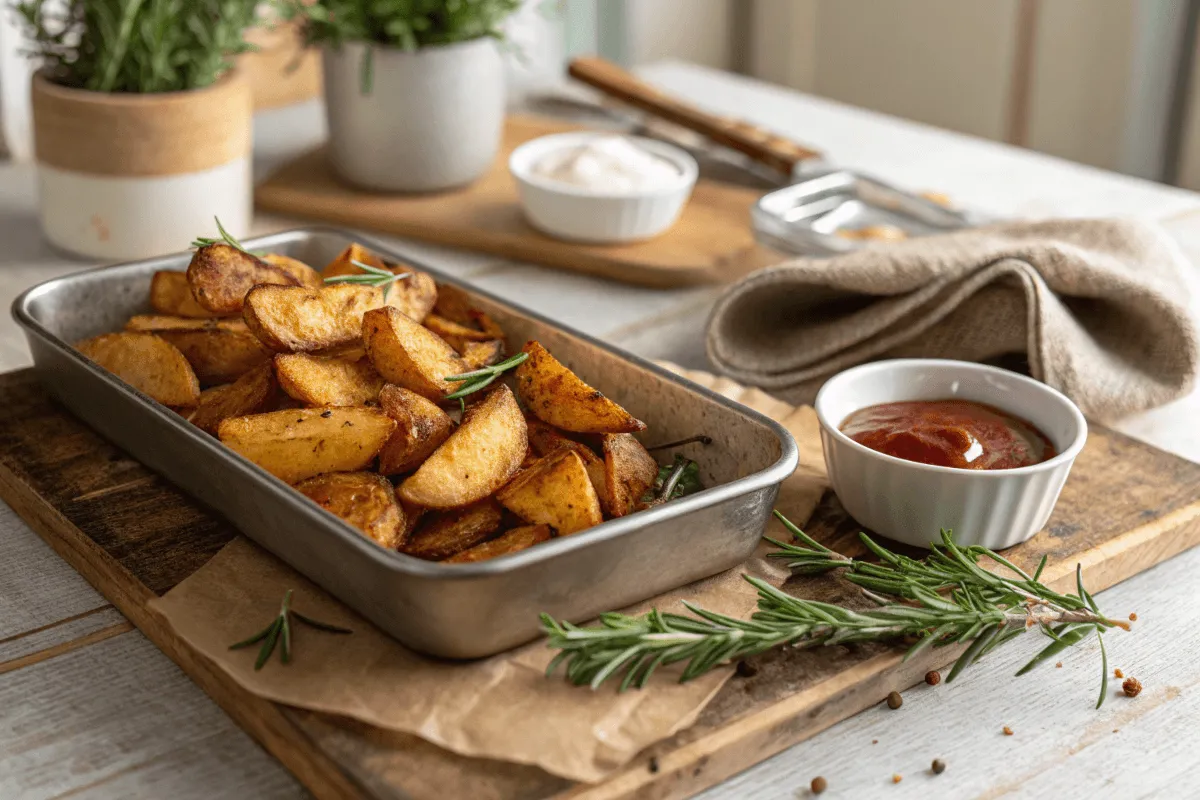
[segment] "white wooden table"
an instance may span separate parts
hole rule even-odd
[[[818,774],[830,781],[826,797],[1200,797],[1200,625],[1200,597],[1191,572],[1200,569],[1199,551],[1183,555],[1100,595],[1106,608],[1140,615],[1135,634],[1109,636],[1111,665],[1139,677],[1147,688],[1136,701],[1115,695],[1101,712],[1091,709],[1099,669],[1094,644],[1064,658],[1064,667],[1016,680],[1011,676],[1035,642],[1019,642],[991,656],[952,686],[909,690],[901,710],[870,709],[703,794],[705,800],[792,798]],[[0,504],[0,798],[184,798],[303,797],[304,790],[7,508]],[[1157,219],[1200,263],[1200,196],[861,111],[722,73],[679,64],[660,64],[643,71],[646,77],[717,111],[746,117],[818,147],[836,159],[900,185],[943,192],[959,203],[1004,216],[1138,215]],[[475,255],[403,242],[441,268],[639,354],[704,368],[702,329],[718,288],[652,291]],[[55,254],[40,240],[35,213],[35,175],[29,167],[0,165],[0,303],[5,305],[32,283],[89,266]],[[1114,423],[1119,430],[1200,462],[1200,392],[1167,408]],[[320,138],[319,108],[297,107],[260,116],[256,151],[262,170]],[[0,370],[29,365],[25,343],[6,314],[0,321]],[[935,756],[948,762],[945,774],[934,777],[927,770]],[[261,231],[288,227],[287,220],[259,219]]]

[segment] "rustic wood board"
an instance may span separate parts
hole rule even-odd
[[[948,662],[954,654],[942,650],[902,666],[895,650],[874,646],[765,654],[754,661],[759,670],[753,678],[733,678],[690,728],[642,753],[624,770],[596,786],[574,785],[530,767],[458,757],[407,735],[378,731],[350,721],[273,704],[250,695],[177,639],[146,603],[186,578],[236,535],[236,531],[104,440],[47,398],[30,370],[0,375],[0,401],[10,417],[0,432],[0,496],[142,631],[319,797],[342,798],[574,798],[681,798],[704,789],[882,699],[888,691],[916,684],[925,670]],[[1029,568],[1045,553],[1050,557],[1047,579],[1063,587],[1071,586],[1075,562],[1083,563],[1087,584],[1099,591],[1200,542],[1200,467],[1095,425],[1046,532],[1006,554]],[[845,552],[853,552],[857,527],[829,494],[806,527],[818,539]],[[789,591],[827,599],[847,589],[830,578],[792,581]]]
[[[624,245],[580,245],[557,240],[537,232],[523,219],[514,182],[507,169],[508,156],[519,144],[539,136],[574,129],[562,123],[527,117],[509,117],[502,147],[490,172],[465,189],[442,193],[413,195],[373,193],[351,188],[336,180],[327,165],[324,149],[313,151],[280,168],[256,189],[256,204],[264,210],[384,232],[648,286],[669,287],[732,281],[756,269],[782,260],[784,256],[756,244],[750,227],[750,208],[763,192],[713,181],[700,180],[680,220],[666,233],[649,241]]]

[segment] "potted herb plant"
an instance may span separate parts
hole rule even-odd
[[[283,0],[285,15],[301,20],[308,43],[322,46],[331,166],[342,179],[364,188],[389,191],[434,191],[465,185],[483,174],[494,160],[503,131],[505,99],[504,70],[497,44],[502,21],[522,4],[518,0]]]
[[[248,49],[242,33],[255,21],[255,0],[24,0],[14,5],[26,27],[32,56],[41,62],[32,80],[33,129],[39,176],[41,221],[46,237],[56,247],[85,256],[109,259],[138,258],[172,252],[219,217],[236,236],[249,232],[252,192],[251,155],[252,102],[249,87],[231,68],[234,56]]]

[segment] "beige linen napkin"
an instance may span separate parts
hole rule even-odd
[[[829,259],[799,259],[759,271],[732,287],[717,303],[708,325],[708,355],[721,372],[795,403],[810,402],[826,379],[847,367],[882,358],[925,357],[988,361],[1025,356],[1031,375],[1069,395],[1088,415],[1115,416],[1158,406],[1187,393],[1196,378],[1200,354],[1180,269],[1192,269],[1170,239],[1152,224],[1128,220],[1057,220],[1007,224],[935,237],[921,238]]]

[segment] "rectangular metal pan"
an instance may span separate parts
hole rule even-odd
[[[27,291],[15,301],[12,314],[25,331],[38,375],[55,397],[97,431],[229,520],[233,525],[409,647],[438,656],[464,659],[491,655],[537,637],[539,611],[577,622],[631,604],[737,565],[751,555],[768,519],[781,482],[797,465],[796,444],[781,425],[641,359],[468,286],[365,237],[330,229],[301,229],[247,241],[247,247],[287,254],[319,268],[355,240],[387,257],[429,272],[440,282],[460,285],[503,326],[513,346],[537,338],[560,360],[647,423],[646,443],[664,443],[705,432],[715,441],[696,453],[706,491],[493,561],[458,566],[428,562],[383,549],[276,478],[73,351],[70,343],[121,328],[131,314],[147,312],[150,277],[158,270],[184,271],[191,256],[186,253],[93,270],[51,280]]]

